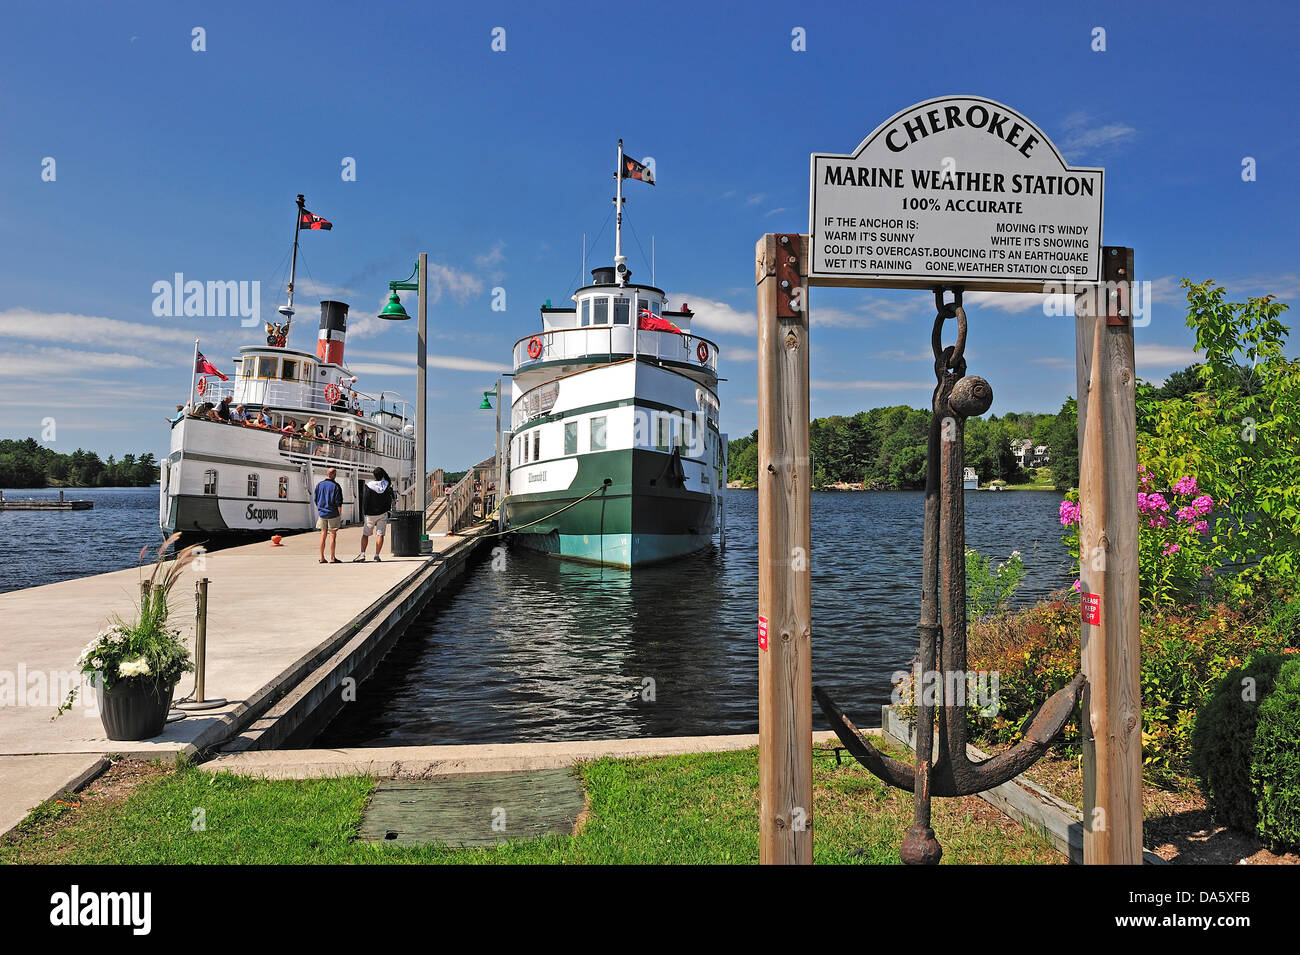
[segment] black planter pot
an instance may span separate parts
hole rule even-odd
[[[98,687],[97,692],[101,720],[109,740],[128,741],[146,740],[160,735],[164,729],[176,682],[161,686],[149,678],[130,677],[117,680],[110,688]]]

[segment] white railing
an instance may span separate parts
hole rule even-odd
[[[379,425],[398,432],[414,421],[414,407],[393,393],[385,392],[375,396],[329,383],[307,383],[269,379],[232,379],[225,382],[210,377],[203,379],[203,393],[195,395],[198,402],[211,402],[215,407],[228,395],[232,400],[232,406],[239,404],[288,410],[331,411],[359,418],[368,425]]]
[[[709,369],[716,376],[718,368],[718,346],[710,340],[689,333],[677,334],[672,332],[635,329],[627,326],[602,326],[544,331],[522,338],[515,344],[513,354],[515,371],[535,362],[568,361],[604,357],[611,361],[635,354]]]

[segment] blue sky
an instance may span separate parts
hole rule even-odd
[[[430,466],[462,467],[491,453],[493,415],[476,409],[482,392],[508,364],[512,342],[539,327],[538,304],[564,302],[578,283],[581,234],[593,241],[610,211],[616,140],[656,162],[658,186],[628,183],[626,247],[635,276],[648,279],[651,236],[655,236],[657,284],[698,311],[694,329],[722,345],[722,426],[735,437],[755,428],[753,244],[765,232],[806,232],[809,153],[850,151],[879,123],[911,104],[943,94],[975,93],[1007,104],[1036,122],[1072,164],[1106,167],[1105,242],[1135,247],[1137,277],[1153,282],[1152,322],[1136,332],[1139,375],[1156,381],[1193,360],[1179,278],[1217,278],[1235,298],[1271,291],[1292,302],[1300,288],[1294,41],[1300,15],[1284,4],[924,4],[756,3],[394,5],[342,3],[38,3],[7,5],[0,45],[0,437],[41,436],[43,418],[56,419],[56,450],[165,451],[165,412],[187,396],[192,339],[227,373],[235,348],[262,338],[235,318],[154,318],[152,285],[181,271],[187,279],[260,282],[263,315],[281,304],[297,193],[335,229],[303,237],[293,346],[313,348],[320,298],[337,297],[352,304],[347,353],[366,391],[414,391],[414,322],[382,326],[372,317],[422,249],[432,260]],[[929,293],[813,290],[812,413],[815,417],[901,402],[924,407],[933,382],[927,345],[933,305]],[[1074,388],[1074,320],[1047,317],[1032,296],[971,296],[968,370],[993,382],[994,410],[1054,411]],[[612,259],[612,223],[589,254],[588,268]],[[1256,159],[1257,181],[1242,182],[1243,157]],[[356,182],[341,178],[343,157],[356,159]],[[495,287],[506,289],[506,312],[490,309]],[[1106,52],[1091,50],[1094,28],[1106,30]],[[505,52],[492,51],[493,28],[505,28]],[[806,51],[791,50],[794,28],[806,31]],[[205,30],[206,51],[192,50],[194,27]],[[41,180],[45,157],[54,159],[55,181]]]

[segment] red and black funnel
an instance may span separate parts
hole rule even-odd
[[[321,316],[318,336],[317,355],[322,362],[341,365],[343,361],[347,316],[350,305],[335,301],[321,301]]]

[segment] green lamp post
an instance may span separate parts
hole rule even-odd
[[[495,402],[496,417],[495,440],[495,458],[494,465],[495,475],[496,497],[499,502],[504,496],[505,481],[502,471],[501,438],[501,379],[498,377],[494,390],[483,391],[483,398],[479,406],[479,410],[492,410]],[[503,512],[498,508],[498,520],[499,528],[503,528],[504,516]],[[486,508],[486,492],[485,494],[485,510]]]
[[[427,253],[421,252],[412,274],[406,280],[389,282],[390,298],[377,317],[389,321],[403,321],[411,319],[400,302],[399,291],[416,291],[418,300],[417,382],[415,425],[416,503],[416,509],[420,513],[421,551],[428,538],[425,522],[428,506],[428,482],[426,454],[427,380]]]

